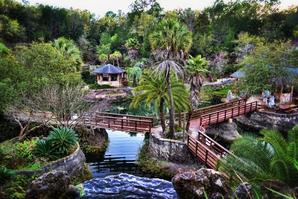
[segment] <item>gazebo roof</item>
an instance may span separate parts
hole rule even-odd
[[[104,65],[100,67],[95,69],[94,72],[96,74],[120,74],[124,73],[124,70],[117,66],[111,65],[112,64],[108,64]]]

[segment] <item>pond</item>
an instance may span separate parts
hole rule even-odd
[[[172,183],[163,179],[153,178],[154,176],[149,173],[142,172],[137,163],[139,150],[145,142],[145,134],[137,133],[130,133],[118,131],[107,130],[109,141],[108,147],[104,154],[94,157],[86,155],[87,162],[93,174],[93,179],[84,182],[83,185],[85,194],[83,198],[157,198],[164,199],[169,198],[174,199],[178,197],[173,187]]]
[[[118,174],[124,172],[136,175],[141,175],[140,170],[137,165],[138,153],[143,144],[145,139],[145,135],[140,133],[130,133],[119,131],[106,130],[108,134],[109,140],[109,144],[106,151],[102,154],[95,157],[86,155],[87,162],[91,170],[94,177],[103,177],[114,174]]]

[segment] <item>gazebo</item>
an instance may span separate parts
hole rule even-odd
[[[120,87],[122,86],[122,82],[125,77],[124,74],[125,73],[124,70],[119,67],[110,64],[106,64],[94,70],[94,74],[96,75],[97,83],[100,85],[109,85],[113,87]]]

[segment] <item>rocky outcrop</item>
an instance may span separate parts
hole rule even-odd
[[[35,180],[30,184],[29,188],[26,193],[26,199],[51,199],[55,198],[60,199],[77,199],[80,197],[80,193],[72,186],[70,184],[70,177],[65,173],[67,172],[54,170],[48,173],[46,173],[41,176]]]
[[[152,156],[160,160],[171,161],[169,162],[179,163],[190,164],[195,163],[195,160],[192,155],[189,151],[187,146],[184,142],[176,140],[168,139],[161,138],[153,134],[152,134],[149,139],[149,151]]]
[[[83,199],[92,199],[99,198],[103,199],[120,198],[143,198],[166,199],[177,199],[177,195],[173,186],[171,182],[162,179],[154,178],[140,177],[124,173],[116,175],[111,175],[104,178],[95,178],[90,180],[83,183],[84,193]]]
[[[177,174],[173,177],[172,182],[177,193],[181,199],[202,199],[206,198],[205,195],[207,195],[209,199],[230,198],[231,189],[228,184],[228,180],[226,176],[222,173],[211,169],[202,168],[202,169],[194,171],[189,171]]]
[[[265,128],[270,129],[276,130],[281,132],[285,132],[289,131],[292,127],[298,124],[298,113],[286,114],[277,113],[265,111],[258,111],[260,112],[255,112],[249,115],[245,116],[241,116],[235,119],[236,121],[240,126],[254,130],[260,130]]]
[[[252,197],[252,187],[249,183],[245,182],[243,183],[242,183],[238,186],[233,194],[232,199],[251,199]]]
[[[212,136],[212,137],[216,137],[223,141],[227,143],[231,143],[236,139],[242,136],[238,133],[237,126],[234,122],[225,122],[227,123],[223,123],[209,126],[206,128],[206,134]]]

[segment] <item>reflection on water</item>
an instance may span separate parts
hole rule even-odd
[[[105,153],[97,156],[93,157],[86,155],[89,166],[93,174],[93,177],[104,177],[113,174],[118,174],[123,172],[132,174],[137,175],[141,175],[141,172],[136,163],[138,158],[138,154],[139,150],[144,143],[145,135],[140,133],[130,133],[119,131],[106,130],[108,134],[109,140],[109,145]]]

